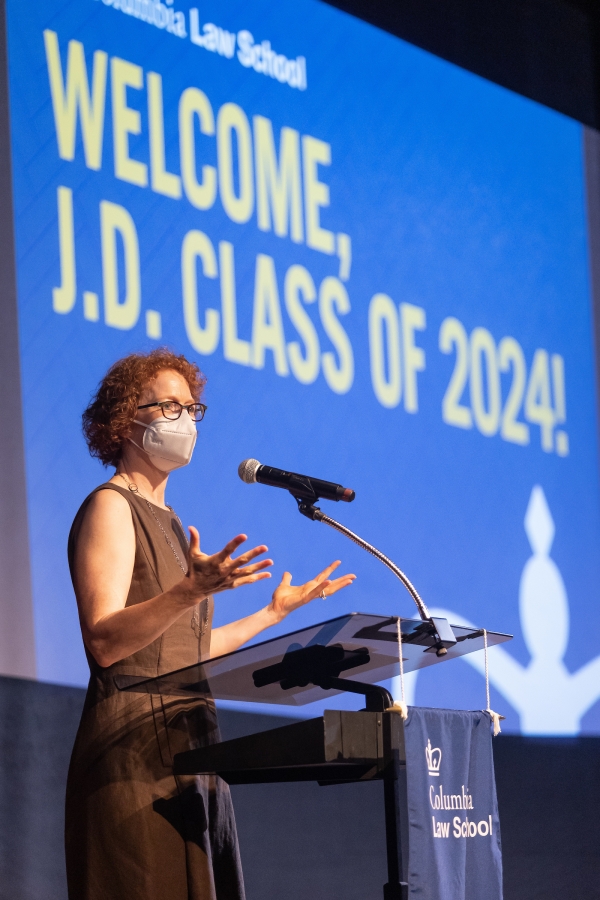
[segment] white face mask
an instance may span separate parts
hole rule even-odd
[[[137,420],[133,421],[146,429],[141,448],[132,438],[128,439],[152,458],[152,463],[161,471],[168,472],[188,464],[192,456],[197,436],[196,424],[184,409],[178,420],[169,420],[163,417],[158,418],[149,424]]]

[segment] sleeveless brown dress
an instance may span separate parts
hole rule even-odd
[[[103,669],[86,650],[91,675],[83,712],[72,755],[67,784],[65,838],[69,900],[244,900],[244,889],[232,806],[228,786],[216,776],[173,776],[172,757],[179,752],[219,740],[213,697],[188,699],[119,692],[113,681],[115,674],[159,675],[197,662],[209,656],[213,598],[199,604],[200,632],[189,610],[150,645],[115,664]],[[152,512],[144,499],[109,482],[95,490],[117,490],[130,504],[136,536],[135,564],[126,606],[140,603],[173,587],[182,577],[182,571],[153,514],[158,517],[185,566],[187,541],[179,522],[171,512],[152,505]],[[79,508],[70,533],[68,552],[71,569],[83,517],[94,491]]]

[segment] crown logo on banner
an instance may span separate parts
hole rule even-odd
[[[427,745],[425,748],[425,752],[428,770],[430,776],[439,776],[440,764],[441,764],[442,752],[440,748],[432,748],[430,739],[428,739]]]

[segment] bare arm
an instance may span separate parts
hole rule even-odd
[[[192,528],[188,575],[171,589],[140,604],[125,608],[132,577],[135,555],[135,534],[130,508],[125,498],[113,491],[103,490],[94,495],[84,517],[75,552],[73,578],[84,642],[100,666],[106,667],[145,647],[157,638],[188,609],[194,606],[208,595],[269,577],[269,573],[259,571],[272,564],[269,559],[250,564],[253,559],[267,550],[265,546],[258,547],[232,560],[231,555],[246,539],[245,535],[237,535],[220,553],[210,556],[200,552],[198,531]]]
[[[322,591],[326,591],[326,598],[355,581],[355,575],[351,574],[332,580],[329,577],[340,564],[340,561],[335,561],[312,580],[303,585],[291,586],[292,576],[289,572],[285,572],[279,585],[274,592],[271,602],[268,606],[247,617],[213,630],[211,637],[210,656],[215,657],[232,652],[267,628],[279,622],[294,610],[320,596]]]

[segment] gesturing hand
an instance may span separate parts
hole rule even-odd
[[[236,549],[247,540],[247,535],[240,534],[227,543],[221,551],[213,555],[207,555],[200,550],[200,540],[198,530],[190,525],[189,530],[191,538],[188,556],[188,573],[186,577],[192,584],[194,592],[206,596],[272,577],[270,573],[260,571],[274,564],[269,558],[249,565],[252,560],[266,552],[268,548],[263,544],[242,554],[235,559],[231,558]]]
[[[324,592],[326,598],[332,595],[343,588],[352,584],[356,577],[353,573],[332,580],[328,578],[341,563],[339,560],[334,562],[312,580],[300,586],[291,586],[292,576],[288,571],[283,574],[281,582],[273,594],[270,607],[279,618],[283,618],[292,611],[318,597]]]

